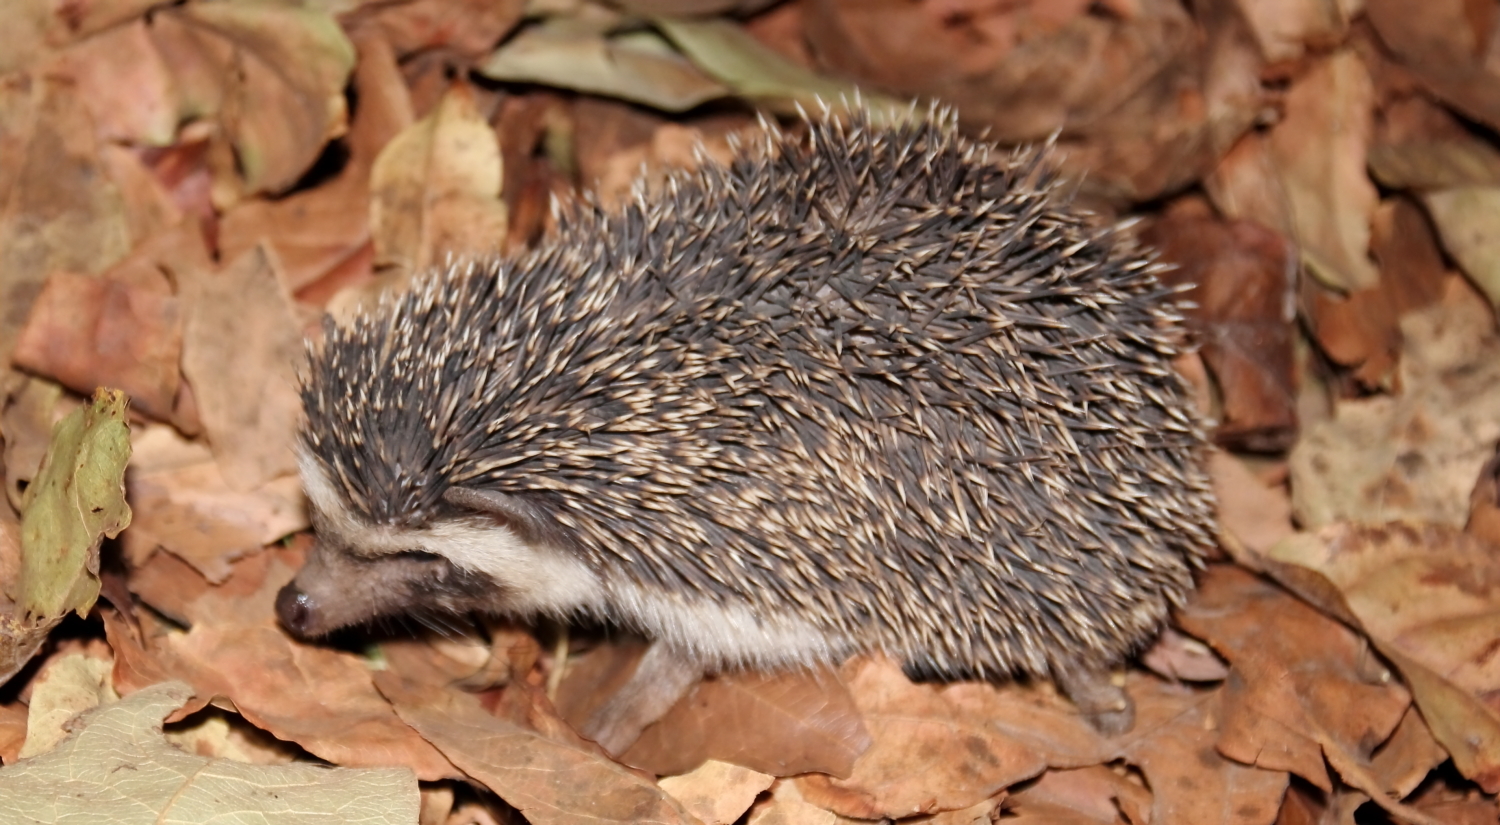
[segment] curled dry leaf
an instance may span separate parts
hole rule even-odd
[[[407,276],[442,262],[447,254],[495,252],[505,240],[507,220],[505,206],[500,198],[502,181],[501,156],[495,132],[477,109],[473,90],[463,83],[452,86],[432,113],[395,136],[376,159],[371,174],[371,223],[378,265],[393,267]]]
[[[90,403],[73,411],[56,426],[38,474],[26,490],[21,525],[22,558],[18,600],[20,609],[30,616],[50,623],[59,620],[69,611],[86,614],[99,594],[99,547],[105,536],[113,537],[130,524],[131,510],[124,497],[124,472],[130,456],[129,431],[125,420],[128,400],[121,392],[99,389]]]
[[[1369,258],[1370,225],[1379,197],[1366,172],[1366,159],[1372,131],[1373,86],[1363,62],[1353,50],[1344,49],[1314,63],[1308,73],[1294,82],[1286,96],[1284,119],[1270,132],[1269,151],[1288,202],[1296,241],[1311,273],[1334,288],[1346,291],[1374,286],[1379,274]]]
[[[1363,643],[1349,628],[1311,608],[1284,591],[1240,569],[1215,564],[1200,579],[1200,588],[1190,604],[1176,613],[1179,626],[1205,640],[1229,660],[1234,671],[1223,695],[1224,731],[1217,744],[1219,751],[1240,761],[1269,769],[1293,772],[1327,792],[1334,787],[1324,764],[1324,753],[1337,748],[1358,761],[1367,761],[1375,746],[1390,737],[1411,699],[1397,683],[1379,677],[1383,669],[1371,661]]]
[[[1436,739],[1447,749],[1459,771],[1493,794],[1500,785],[1500,663],[1490,654],[1500,642],[1496,617],[1500,612],[1500,555],[1494,547],[1447,526],[1400,523],[1377,528],[1336,524],[1316,534],[1301,534],[1277,546],[1272,555],[1276,560],[1313,571],[1321,577],[1298,588],[1298,592],[1336,615],[1347,614],[1402,674]],[[1318,581],[1327,590],[1319,596]]]
[[[17,822],[136,821],[143,816],[157,822],[220,821],[233,816],[253,815],[257,820],[300,825],[346,820],[379,825],[415,822],[419,805],[416,783],[408,770],[358,770],[303,764],[266,767],[206,758],[185,752],[164,741],[162,720],[192,695],[192,688],[180,682],[171,682],[144,689],[120,702],[97,709],[79,720],[78,730],[51,751],[0,772],[0,819]],[[51,800],[43,811],[36,803],[39,799]]]
[[[165,9],[152,17],[151,36],[167,65],[172,67],[184,111],[198,116],[216,118],[234,149],[234,165],[220,168],[239,181],[220,180],[220,187],[230,187],[222,197],[232,202],[240,193],[281,192],[291,187],[316,161],[328,140],[344,133],[346,108],[343,90],[355,60],[355,51],[331,15],[309,8],[273,4],[199,3]]]

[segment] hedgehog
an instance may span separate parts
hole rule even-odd
[[[937,107],[888,123],[861,112],[812,114],[787,130],[766,122],[722,164],[707,159],[611,211],[590,200],[558,211],[555,229],[527,253],[453,261],[343,325],[328,321],[303,373],[300,467],[318,540],[305,565],[276,599],[281,623],[304,640],[393,614],[494,613],[519,619],[593,620],[641,633],[652,642],[634,675],[583,730],[616,753],[703,675],[733,669],[772,670],[838,662],[855,653],[887,654],[914,676],[942,679],[1050,678],[1104,729],[1128,728],[1130,707],[1107,673],[1147,643],[1193,587],[1193,574],[1213,541],[1213,501],[1204,470],[1205,424],[1172,361],[1191,347],[1179,293],[1157,280],[1163,266],[1119,226],[1104,225],[1074,204],[1046,145],[1007,151],[960,133],[954,113]]]

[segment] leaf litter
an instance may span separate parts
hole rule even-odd
[[[0,811],[20,822],[59,822],[76,803],[99,821],[639,822],[770,823],[1478,823],[1500,817],[1500,612],[1495,313],[1500,191],[1500,18],[1487,3],[1283,0],[1052,2],[1044,0],[635,0],[386,0],[55,3],[18,0],[0,15],[0,424],[6,497],[0,515]],[[727,155],[730,140],[813,100],[849,100],[882,110],[914,96],[954,104],[966,129],[1009,143],[1054,139],[1080,199],[1104,221],[1134,218],[1191,292],[1200,353],[1180,363],[1218,425],[1212,466],[1224,548],[1157,644],[1115,675],[1137,706],[1132,730],[1105,738],[1046,683],[912,683],[893,662],[867,657],[813,672],[722,675],[699,684],[617,762],[572,731],[635,667],[638,640],[468,616],[304,646],[277,627],[271,602],[312,541],[291,453],[297,414],[294,371],[322,313],[344,314],[450,255],[514,253],[548,230],[551,198],[618,201],[637,178]]]

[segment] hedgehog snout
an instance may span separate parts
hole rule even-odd
[[[292,635],[300,640],[306,641],[318,635],[314,630],[317,624],[316,618],[319,612],[317,602],[312,595],[302,591],[294,580],[287,584],[279,591],[275,601],[275,611],[279,621]]]

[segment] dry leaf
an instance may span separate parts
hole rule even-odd
[[[1460,526],[1468,519],[1468,494],[1500,435],[1500,424],[1490,412],[1500,403],[1500,344],[1493,335],[1494,321],[1486,304],[1454,283],[1443,303],[1409,314],[1402,322],[1405,344],[1401,365],[1401,397],[1375,397],[1339,402],[1334,417],[1308,427],[1289,457],[1295,516],[1304,528],[1316,528],[1338,520],[1377,523],[1407,517]]]
[[[1494,547],[1445,526],[1400,523],[1382,527],[1333,526],[1316,534],[1302,534],[1279,545],[1272,553],[1274,559],[1318,571],[1336,589],[1337,603],[1317,596],[1320,607],[1347,610],[1379,650],[1400,670],[1435,737],[1448,750],[1459,770],[1493,794],[1500,783],[1500,665],[1490,653],[1500,641],[1500,555]]]
[[[224,584],[210,590],[206,582],[142,589],[143,600],[167,603],[157,595],[195,594],[163,611],[186,619],[192,627],[184,632],[158,627],[145,635],[145,652],[163,672],[191,683],[200,697],[225,697],[248,722],[335,764],[354,767],[405,765],[426,781],[459,775],[438,752],[398,718],[388,702],[375,690],[368,665],[355,655],[334,649],[296,644],[277,625],[273,609],[275,593],[293,577],[296,550],[266,550],[236,562],[234,572]],[[194,575],[172,557],[159,553],[147,566],[178,565],[178,577]],[[149,577],[137,577],[136,586],[149,585]]]
[[[209,582],[222,583],[230,574],[233,561],[279,539],[310,526],[299,478],[285,475],[249,491],[231,488],[206,444],[186,440],[166,426],[148,426],[132,432],[134,456],[127,484],[139,514],[124,539],[128,559],[139,566],[159,546],[196,568]]]
[[[1362,641],[1351,630],[1312,609],[1292,596],[1238,568],[1216,564],[1200,580],[1200,589],[1189,604],[1177,613],[1177,624],[1210,644],[1232,664],[1233,672],[1224,692],[1223,733],[1217,744],[1219,751],[1244,763],[1295,773],[1328,792],[1333,786],[1324,764],[1324,752],[1337,748],[1364,762],[1375,745],[1388,739],[1411,701],[1407,692],[1388,678],[1379,678],[1384,669],[1372,660]]]
[[[1257,224],[1246,221],[1223,222],[1209,218],[1166,218],[1154,224],[1143,238],[1160,249],[1164,260],[1177,266],[1161,276],[1168,285],[1192,285],[1184,297],[1197,305],[1189,313],[1201,343],[1203,359],[1214,373],[1222,401],[1222,412],[1214,436],[1218,443],[1255,452],[1283,451],[1295,437],[1297,424],[1294,393],[1293,320],[1294,253],[1285,239]]]
[[[273,254],[262,245],[244,254],[220,271],[184,273],[179,283],[186,313],[182,363],[184,374],[192,385],[207,436],[225,480],[235,490],[248,491],[295,470],[293,444],[301,410],[294,370],[302,358],[302,331]]]
[[[727,763],[709,760],[688,774],[663,778],[658,783],[662,789],[680,802],[687,811],[704,825],[732,825],[748,810],[759,794],[769,788],[776,779],[772,776]]]
[[[856,761],[872,742],[851,695],[836,672],[823,669],[764,674],[750,672],[727,674],[698,684],[622,756],[622,761],[660,773],[681,773],[708,759],[734,762],[778,777],[813,772],[848,777]]]
[[[267,767],[212,760],[180,751],[162,739],[162,719],[193,693],[186,684],[171,682],[142,691],[120,702],[96,710],[79,721],[79,729],[53,751],[0,771],[0,817],[20,822],[137,821],[143,816],[158,822],[209,822],[249,814],[257,820],[297,825],[343,821],[393,825],[415,821],[418,805],[416,785],[408,770],[354,770],[307,764]],[[37,799],[51,800],[40,810]]]
[[[415,690],[394,673],[375,673],[375,681],[402,717],[471,778],[487,786],[536,825],[601,825],[608,822],[689,823],[694,819],[681,805],[651,783],[597,752],[550,739],[534,731],[489,715],[473,697],[453,691]]]
[[[179,362],[182,348],[181,312],[178,300],[167,293],[110,279],[59,272],[49,278],[33,304],[12,356],[17,366],[54,379],[78,393],[88,393],[98,386],[115,386],[130,395],[133,405],[147,416],[170,421],[180,382]]]
[[[51,79],[34,79],[0,85],[0,123],[7,125],[0,133],[0,188],[7,196],[0,214],[0,357],[7,363],[31,303],[51,271],[97,274],[123,257],[129,248],[129,226],[119,194],[107,181],[97,153],[92,124],[82,103],[70,86]]]
[[[501,157],[495,133],[477,109],[473,91],[467,85],[457,84],[448,91],[435,111],[394,137],[375,161],[371,176],[371,223],[378,265],[395,267],[408,276],[442,262],[446,254],[482,253],[498,251],[506,236],[506,209],[500,198],[502,180]]]
[[[875,743],[855,764],[853,775],[844,780],[811,774],[798,779],[799,790],[809,802],[842,815],[864,819],[897,818],[966,808],[989,798],[1010,785],[1040,774],[1047,766],[1046,752],[1010,737],[992,716],[971,711],[964,702],[951,700],[939,686],[912,684],[897,666],[885,659],[861,658],[845,666],[843,672]]]
[[[234,182],[221,178],[220,185],[229,188],[220,202],[231,202],[242,193],[279,192],[290,188],[314,163],[328,140],[344,133],[346,110],[343,88],[355,61],[354,50],[331,16],[314,9],[263,3],[208,3],[167,8],[152,17],[151,37],[173,73],[185,111],[216,117],[234,151],[233,171],[221,166]]]
[[[1287,92],[1285,117],[1270,133],[1269,150],[1288,201],[1296,239],[1310,272],[1327,284],[1344,291],[1371,287],[1378,281],[1378,273],[1368,256],[1370,225],[1379,197],[1366,172],[1366,155],[1371,138],[1373,90],[1368,72],[1356,52],[1344,49],[1316,62]]]

